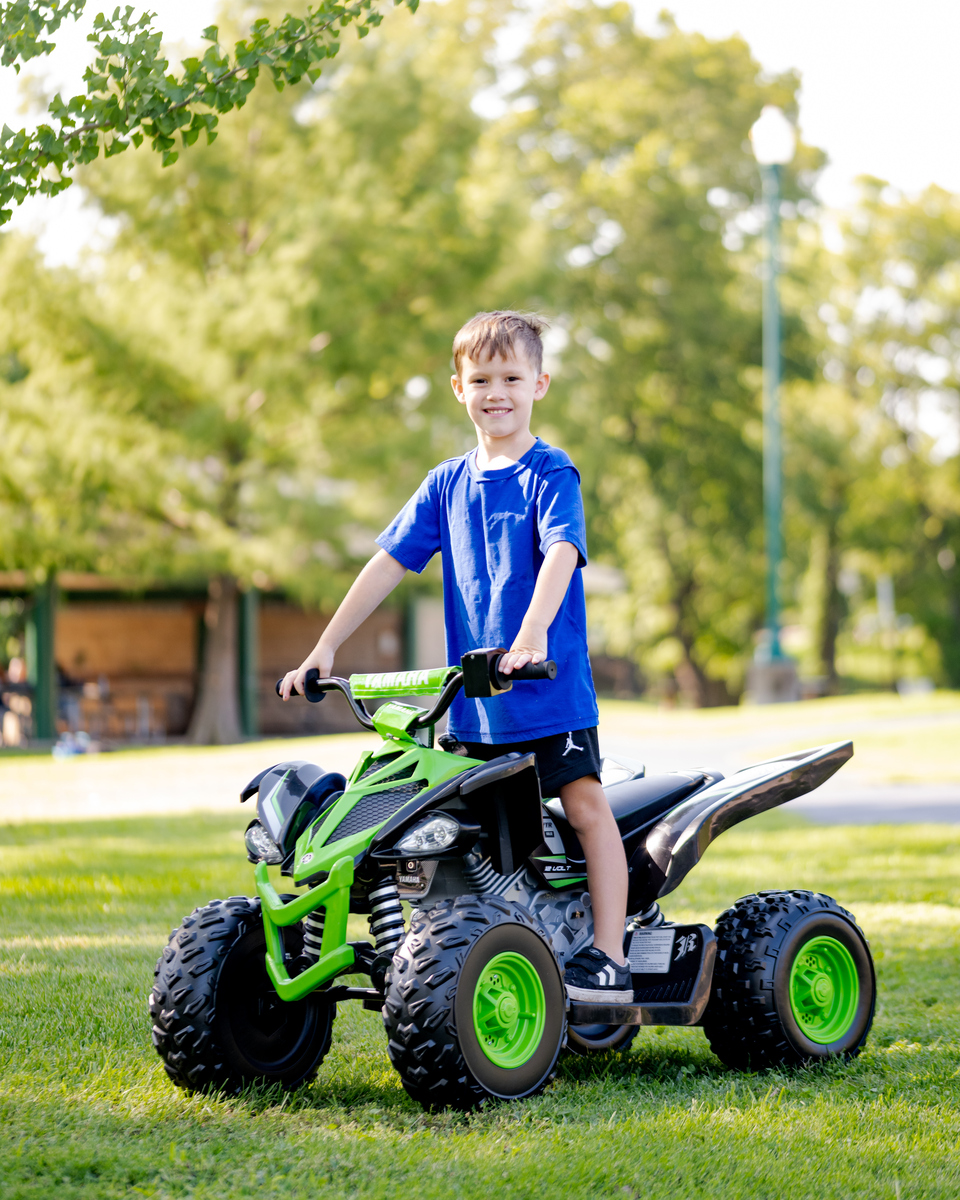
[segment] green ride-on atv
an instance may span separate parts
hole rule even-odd
[[[583,852],[557,798],[542,797],[535,754],[510,753],[489,762],[472,761],[449,734],[434,748],[434,728],[462,687],[467,697],[496,697],[522,681],[554,679],[555,664],[530,665],[505,678],[497,670],[502,648],[466,654],[460,667],[325,679],[308,672],[304,692],[314,702],[333,689],[343,693],[360,724],[384,738],[379,748],[363,754],[349,779],[304,761],[284,762],[260,772],[241,792],[241,802],[257,795],[257,814],[244,835],[258,894],[212,901],[183,920],[158,961],[150,1004],[154,1043],[174,1084],[189,1090],[238,1089],[256,1082],[294,1088],[313,1078],[329,1048],[337,1002],[353,999],[382,1014],[390,1059],[410,1096],[426,1107],[468,1107],[535,1095],[549,1083],[564,1048],[581,1054],[628,1047],[641,1025],[701,1025],[716,1056],[733,1068],[754,1069],[858,1054],[872,1026],[876,989],[871,953],[856,920],[830,897],[804,890],[769,891],[741,898],[710,927],[667,923],[657,902],[678,887],[714,838],[736,823],[813,790],[852,756],[851,742],[833,744],[755,764],[728,777],[695,768],[649,777],[639,765],[605,759],[603,783],[622,836],[629,868],[629,916],[624,934],[635,993],[632,1005],[570,1002],[563,986],[564,963],[593,939]],[[350,914],[367,914],[373,941],[347,941]],[[273,864],[301,893],[279,895],[267,873]],[[397,701],[400,696],[438,696],[430,710]],[[369,988],[337,984],[338,975],[369,975]],[[371,716],[362,701],[386,699]]]

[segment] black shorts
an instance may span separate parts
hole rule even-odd
[[[557,796],[561,787],[580,778],[593,775],[599,778],[601,764],[596,727],[518,742],[490,744],[463,741],[469,757],[485,761],[513,752],[536,753],[542,793],[544,797]]]

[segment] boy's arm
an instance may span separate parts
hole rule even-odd
[[[367,618],[397,585],[406,573],[406,568],[384,550],[379,550],[363,568],[321,636],[315,648],[297,670],[287,672],[282,682],[281,695],[286,702],[294,687],[302,695],[306,670],[317,667],[321,678],[329,677],[332,671],[335,653],[344,640]]]
[[[538,575],[533,596],[518,633],[509,652],[500,660],[499,671],[506,674],[529,663],[540,663],[547,656],[547,632],[560,607],[579,559],[579,551],[571,542],[556,542],[548,548]]]

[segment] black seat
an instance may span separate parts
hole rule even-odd
[[[604,790],[622,835],[629,833],[673,808],[701,787],[707,778],[703,772],[689,771],[630,779],[606,786]],[[558,815],[564,815],[560,800],[554,799],[546,802],[546,807]]]
[[[702,772],[690,771],[643,777],[612,784],[604,789],[621,833],[625,834],[649,822],[675,807],[704,784],[706,777]]]
[[[702,787],[707,780],[706,773],[692,770],[653,776],[639,777],[608,785],[604,789],[622,837],[626,840],[629,834],[650,824]],[[581,860],[584,854],[566,820],[560,799],[550,799],[544,803],[548,811],[563,821],[559,828],[570,855]],[[710,783],[724,777],[718,772],[711,772]]]

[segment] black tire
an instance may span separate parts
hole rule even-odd
[[[625,1025],[618,1026],[610,1025],[591,1024],[591,1025],[568,1025],[567,1049],[580,1055],[610,1051],[626,1052],[639,1032],[639,1026]]]
[[[407,938],[394,957],[388,976],[383,1017],[388,1037],[388,1052],[408,1094],[426,1108],[473,1109],[491,1101],[524,1099],[542,1091],[552,1079],[566,1035],[566,998],[560,965],[545,932],[526,909],[494,897],[463,896],[442,901],[427,912],[415,912]],[[543,992],[543,1029],[528,1058],[516,1067],[497,1066],[480,1044],[473,1016],[475,996],[485,969],[502,953],[520,956],[538,979]]]
[[[290,1090],[312,1079],[330,1046],[335,1006],[316,993],[298,1002],[283,1001],[277,994],[265,968],[265,937],[258,898],[233,897],[198,908],[174,930],[157,964],[149,1008],[153,1024],[152,1040],[174,1085],[192,1091],[219,1089],[234,1093],[250,1083],[278,1084]],[[285,929],[285,946],[295,956],[302,946],[300,926]]]
[[[711,995],[702,1024],[713,1052],[727,1065],[742,1070],[804,1065],[838,1056],[854,1057],[861,1051],[871,1027],[876,1003],[876,978],[868,943],[853,916],[828,896],[806,891],[768,892],[741,898],[717,919],[717,956]],[[850,1017],[831,1042],[812,1040],[801,1026],[790,1000],[790,976],[806,945],[819,938],[830,938],[846,949],[856,974],[856,987],[850,989]]]

